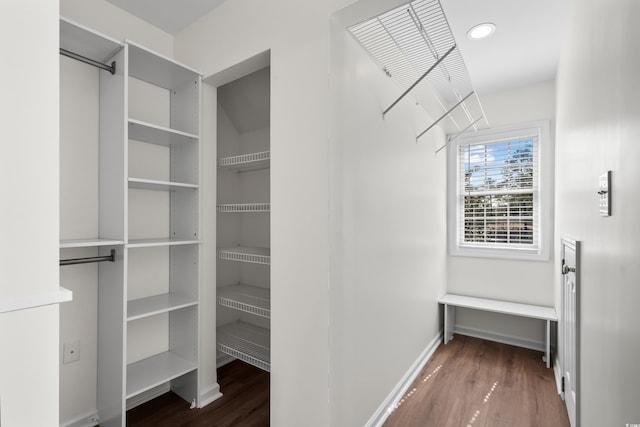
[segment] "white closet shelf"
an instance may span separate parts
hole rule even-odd
[[[164,352],[146,359],[127,365],[127,375],[126,398],[130,398],[197,369],[196,363],[184,359],[172,352]]]
[[[195,298],[170,293],[127,301],[127,321],[131,321],[189,307],[196,306],[198,303]]]
[[[0,299],[0,314],[9,312],[22,310],[49,305],[57,304],[65,302],[72,301],[73,296],[72,291],[62,287],[59,287],[58,291],[37,294],[24,296]]]
[[[183,189],[197,189],[200,187],[196,184],[164,181],[129,177],[128,179],[129,187],[138,189],[153,190],[165,191]]]
[[[267,371],[270,371],[270,330],[239,321],[218,327],[217,330],[217,349],[222,352],[250,364]]]
[[[237,247],[218,248],[218,257],[221,259],[226,260],[260,264],[270,265],[270,248],[264,248],[235,246]]]
[[[165,56],[152,51],[129,40],[124,40],[129,46],[129,75],[135,78],[166,89],[174,89],[197,80],[201,73],[189,67],[179,63]]]
[[[231,213],[256,212],[270,212],[270,203],[232,203],[230,204],[218,204],[217,209],[218,212]]]
[[[125,246],[129,248],[158,247],[163,246],[190,245],[200,244],[200,240],[176,239],[166,239],[160,238],[158,239],[136,239],[130,240]]]
[[[98,238],[95,239],[68,239],[60,241],[60,249],[92,247],[108,246],[123,245],[125,241],[121,240]]]
[[[198,135],[174,129],[156,125],[131,118],[128,119],[128,138],[134,140],[158,145],[167,146],[178,144],[187,144],[199,139]]]
[[[112,57],[114,53],[121,49],[124,45],[116,40],[92,30],[84,26],[66,18],[60,16],[60,48],[73,52],[100,62],[106,61]]]
[[[217,288],[217,301],[219,305],[264,317],[270,318],[270,293],[269,289],[243,284],[237,284]]]
[[[270,167],[270,151],[262,151],[264,152],[259,152],[235,156],[219,158],[218,161],[218,167],[230,170],[234,170],[243,172],[257,170],[266,169]]]

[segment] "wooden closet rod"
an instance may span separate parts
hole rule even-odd
[[[59,266],[62,266],[78,264],[92,263],[97,262],[105,262],[103,261],[115,262],[115,253],[116,253],[115,249],[112,249],[109,256],[92,257],[60,260]]]
[[[110,72],[113,76],[116,71],[116,62],[114,61],[109,65],[104,64],[100,62],[96,61],[78,54],[62,48],[60,48],[60,54],[68,57],[88,64]]]

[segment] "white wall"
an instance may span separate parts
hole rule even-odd
[[[435,154],[435,148],[444,144],[444,133],[436,127],[416,143],[415,136],[434,120],[408,96],[382,119],[382,113],[402,92],[371,59],[340,22],[334,22],[331,31],[331,60],[330,173],[330,303],[329,330],[330,426],[362,426],[366,423],[440,330],[438,299],[446,291],[446,153]]]
[[[328,426],[328,283],[329,259],[328,203],[329,199],[327,130],[328,116],[328,17],[341,1],[318,2],[310,0],[294,2],[287,0],[237,0],[225,3],[175,37],[174,47],[177,58],[203,71],[205,77],[215,74],[264,51],[271,50],[271,232],[272,353],[271,358],[271,424],[281,426]],[[203,110],[204,116],[214,118],[211,111]],[[210,186],[212,182],[203,182],[203,187]]]
[[[448,256],[448,288],[446,292],[525,303],[550,306],[554,306],[554,271],[553,255],[557,245],[552,240],[549,261],[528,261],[452,256]],[[480,98],[491,126],[496,127],[546,119],[551,119],[551,150],[553,154],[555,106],[555,82],[545,82],[504,92],[482,95]],[[512,340],[515,336],[522,340],[520,344],[535,348],[543,345],[545,339],[544,332],[544,322],[470,310],[458,309],[456,316],[456,327],[463,328],[470,334],[483,334],[488,331],[501,335],[500,339]],[[548,206],[549,218],[553,218],[553,206]]]
[[[59,173],[58,156],[59,145],[58,124],[58,2],[39,0],[27,2],[9,0],[0,3],[0,37],[5,40],[0,85],[0,112],[3,118],[2,155],[0,159],[0,177],[2,181],[0,219],[4,226],[0,256],[0,299],[56,292],[58,288],[58,223]],[[0,423],[4,426],[57,426],[58,419],[58,306],[49,306],[0,315],[0,335],[3,341],[0,356]]]
[[[637,358],[640,353],[640,311],[638,307],[640,297],[638,253],[640,249],[640,204],[639,200],[640,118],[640,58],[638,54],[640,3],[634,0],[573,0],[571,4],[571,13],[557,80],[556,207],[556,237],[566,236],[582,241],[581,304],[581,384],[579,389],[582,399],[580,414],[583,426],[623,425],[640,421],[640,365]],[[608,170],[612,171],[612,217],[603,218],[598,215],[598,176]],[[556,269],[560,267],[560,260],[556,258]]]

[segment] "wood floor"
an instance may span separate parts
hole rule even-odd
[[[457,335],[446,345],[440,345],[399,405],[385,423],[383,427],[461,427],[569,427],[569,422],[564,404],[557,393],[552,369],[547,369],[541,358],[543,353],[511,346]],[[269,425],[269,373],[236,360],[218,371],[218,379],[224,396],[202,409],[189,409],[189,404],[171,392],[128,412],[128,427],[150,426],[159,427],[227,427],[232,426],[261,427]]]
[[[262,427],[269,426],[269,373],[240,361],[235,361],[218,369],[218,381],[224,396],[201,409],[190,409],[188,403],[176,395],[170,392],[127,412],[127,426],[132,427],[141,427],[145,426],[164,427],[229,427],[233,426],[252,427]]]
[[[503,427],[561,427],[570,426],[564,402],[557,393],[553,371],[545,366],[540,352],[459,335],[447,344],[440,346],[418,376],[397,408],[389,416],[383,427],[437,426],[442,427]]]

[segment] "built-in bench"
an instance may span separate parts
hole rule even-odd
[[[557,322],[558,318],[555,309],[551,307],[532,305],[481,298],[450,294],[446,294],[437,301],[444,306],[444,343],[447,344],[453,337],[455,321],[455,307],[469,308],[473,309],[519,316],[540,319],[546,321],[546,333],[545,354],[544,359],[547,367],[550,367],[550,331],[551,333],[550,325],[552,321]]]

